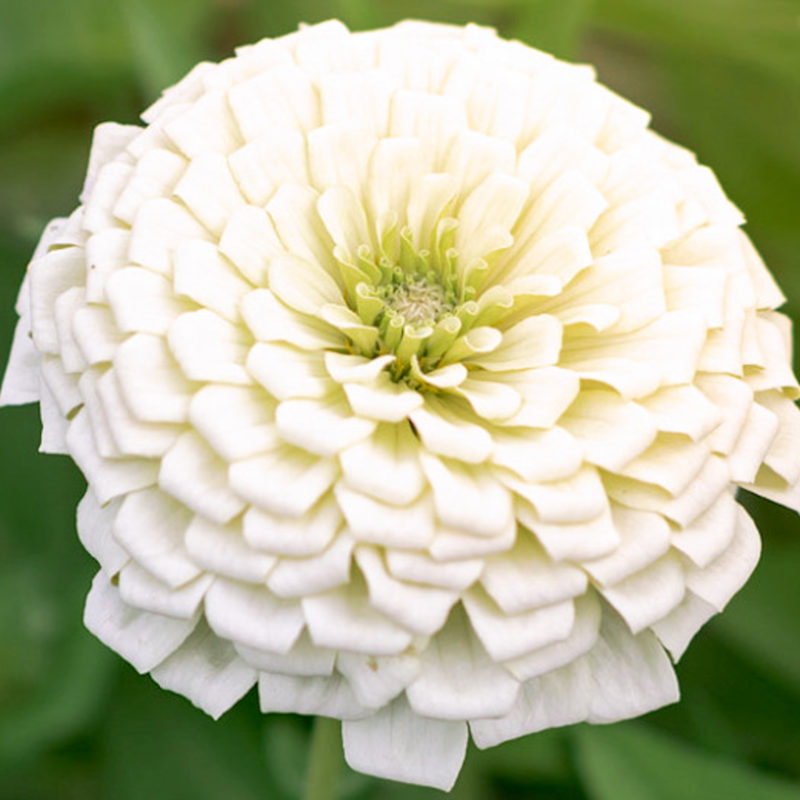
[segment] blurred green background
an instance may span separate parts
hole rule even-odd
[[[380,26],[408,16],[484,23],[563,57],[593,62],[602,81],[652,111],[654,129],[689,147],[716,170],[729,194],[749,218],[748,231],[790,297],[789,313],[800,310],[800,0],[438,0],[301,0],[289,4],[260,0],[0,0],[0,361],[4,361],[13,326],[12,300],[39,232],[49,218],[69,212],[77,202],[93,125],[106,119],[135,122],[137,113],[199,60],[225,57],[235,45],[291,31],[299,21],[313,22],[337,16],[356,29]],[[36,455],[39,421],[34,406],[0,411],[0,739],[0,799],[5,800],[137,800],[296,799],[301,793],[309,731],[308,720],[287,716],[261,717],[253,695],[215,724],[177,696],[163,692],[94,640],[81,626],[82,603],[96,566],[76,541],[73,519],[83,480],[66,458]],[[453,797],[480,800],[507,798],[617,800],[787,800],[800,797],[800,528],[795,515],[761,502],[748,502],[764,535],[765,553],[754,577],[726,611],[702,632],[678,667],[684,701],[640,720],[608,727],[578,727],[535,735],[486,752],[471,751]],[[347,771],[339,789],[342,798],[428,798],[440,793],[372,780]]]

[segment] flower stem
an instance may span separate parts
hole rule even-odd
[[[340,722],[336,719],[319,716],[315,718],[312,732],[304,800],[336,800],[338,780],[343,762]]]

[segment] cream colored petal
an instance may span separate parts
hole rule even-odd
[[[571,371],[555,367],[544,368],[507,373],[503,373],[501,377],[504,384],[514,389],[523,397],[523,404],[519,412],[511,417],[502,421],[503,425],[539,428],[551,428],[570,405],[578,394],[580,381],[577,375]]]
[[[599,589],[601,593],[623,618],[633,633],[638,633],[665,616],[681,603],[685,590],[684,572],[678,559],[671,553],[662,557],[657,561],[608,588]]]
[[[118,589],[110,583],[108,576],[101,571],[96,575],[87,598],[84,614],[84,625],[100,640],[130,663],[141,673],[150,671],[172,654],[191,633],[197,622],[196,618],[188,620],[177,619],[134,609],[125,604],[120,598]]]
[[[346,679],[338,674],[328,677],[307,677],[283,675],[261,672],[259,676],[259,692],[260,710],[264,713],[270,712],[295,713],[310,715],[328,716],[338,719],[350,719],[362,717],[371,712],[358,702]]]
[[[593,591],[574,599],[575,621],[568,636],[562,640],[548,645],[505,664],[506,668],[521,681],[526,681],[573,663],[583,661],[580,657],[589,652],[594,646],[598,639],[601,616],[601,605]]]
[[[401,580],[430,585],[460,591],[472,585],[479,577],[484,567],[482,559],[468,559],[445,562],[437,561],[424,552],[395,549],[387,549],[385,554],[387,568],[392,575]]]
[[[279,654],[253,648],[238,643],[234,643],[235,650],[247,663],[256,669],[265,672],[308,677],[317,676],[321,677],[332,675],[337,655],[335,651],[316,647],[311,641],[308,632],[304,630],[290,651],[285,654]]]
[[[113,207],[113,216],[129,225],[133,224],[138,210],[143,203],[153,198],[169,196],[186,168],[187,160],[174,151],[158,147],[153,147],[145,152],[136,162],[132,176],[120,193]]]
[[[331,396],[321,399],[293,399],[280,402],[275,413],[275,423],[278,434],[285,442],[320,456],[332,456],[371,435],[377,425],[374,421],[354,416],[342,397]]]
[[[733,495],[726,491],[720,494],[718,498],[712,505],[690,524],[672,533],[671,544],[691,559],[698,567],[703,568],[722,554],[730,544],[735,534],[738,523],[737,503]]]
[[[72,319],[73,335],[86,361],[91,365],[110,362],[120,344],[124,341],[124,337],[117,328],[110,310],[106,306],[86,305],[75,312]],[[11,360],[7,369],[6,376],[11,372]],[[25,332],[26,341],[30,340]],[[14,349],[10,358],[14,358]]]
[[[247,385],[253,380],[243,366],[252,340],[246,333],[209,310],[203,309],[182,314],[171,326],[167,338],[170,349],[184,374],[190,380],[240,384]]]
[[[200,305],[213,311],[233,322],[238,322],[240,316],[239,309],[241,300],[252,288],[249,282],[243,280],[240,274],[228,260],[222,256],[216,246],[207,242],[191,241],[181,245],[176,249],[174,259],[174,290],[179,295],[184,295]]]
[[[219,241],[219,251],[234,264],[240,273],[251,283],[256,286],[267,286],[269,263],[273,258],[284,255],[286,251],[276,231],[272,221],[264,209],[253,206],[239,206],[231,215]]]
[[[183,376],[162,338],[145,334],[135,334],[121,344],[114,355],[114,366],[123,398],[133,414],[140,420],[150,422],[185,422],[188,418],[189,405],[196,386]]]
[[[165,127],[165,132],[184,154],[191,158],[210,152],[230,153],[241,145],[241,135],[228,105],[226,93],[219,89],[211,89],[170,120]]]
[[[679,694],[677,680],[666,654],[653,634],[647,630],[633,637],[623,622],[615,614],[604,609],[599,641],[587,657],[592,673],[592,689],[588,721],[596,723],[608,723],[640,715],[678,700]]]
[[[154,198],[143,203],[137,213],[131,232],[128,255],[131,262],[167,276],[171,274],[172,268],[171,252],[181,243],[191,239],[210,240],[210,234],[193,215],[176,202],[166,198]]]
[[[318,457],[293,447],[283,446],[261,456],[234,462],[229,469],[230,486],[238,495],[266,511],[293,517],[299,517],[307,512],[335,481],[339,471],[335,461]]]
[[[131,558],[112,537],[112,525],[119,508],[120,500],[113,500],[101,506],[91,488],[87,488],[77,507],[76,528],[81,543],[84,547],[100,565],[107,576],[114,576]]]
[[[497,480],[482,470],[450,460],[441,459],[423,452],[420,456],[422,468],[432,488],[437,516],[443,524],[478,536],[492,536],[504,532],[512,515],[511,495]]]
[[[126,267],[113,273],[106,282],[106,294],[117,329],[124,333],[138,332],[164,335],[181,314],[192,310],[194,305],[176,296],[168,279],[148,269],[137,267]]]
[[[547,315],[537,315],[526,319],[503,332],[502,342],[492,352],[473,357],[469,360],[476,365],[493,372],[500,372],[508,370],[525,370],[553,365],[558,361],[562,340],[562,326],[554,317]]]
[[[418,459],[419,443],[408,425],[381,424],[375,430],[372,436],[340,452],[339,459],[345,481],[352,489],[369,495],[383,502],[398,505],[405,505],[414,501],[421,494],[426,482]]]
[[[275,403],[259,388],[210,384],[196,393],[191,402],[189,410],[190,422],[220,456],[228,462],[250,457],[271,449],[277,445],[278,440],[273,421]]]
[[[557,427],[549,430],[535,431],[508,428],[491,431],[494,447],[491,457],[492,463],[510,469],[524,481],[547,481],[565,478],[576,473],[583,463],[583,450],[578,442],[561,428]]]
[[[379,777],[433,787],[448,792],[454,785],[465,756],[468,737],[467,725],[460,721],[446,721],[422,717],[412,710],[403,696],[363,720],[348,720],[343,723],[342,730],[346,760],[352,769]]]
[[[323,360],[318,353],[300,350],[291,345],[280,342],[276,343],[259,342],[251,348],[248,354],[246,365],[250,373],[278,400],[286,400],[294,398],[323,398],[333,387],[333,383],[327,375]]]
[[[203,574],[179,587],[173,587],[161,581],[144,569],[136,561],[131,561],[120,571],[118,584],[121,598],[125,603],[134,608],[180,619],[190,619],[194,617],[213,578],[212,574]]]
[[[364,185],[368,169],[369,158],[377,142],[375,138],[358,125],[348,121],[347,123],[335,123],[324,125],[310,132],[307,137],[310,179],[313,185],[321,192],[330,187],[341,186],[349,188],[359,196]]]
[[[452,607],[458,599],[458,594],[451,590],[409,583],[396,579],[388,573],[381,553],[373,548],[361,545],[356,548],[355,557],[367,583],[371,606],[412,632],[422,635],[431,635],[443,626]]]
[[[365,588],[352,580],[349,584],[321,593],[304,597],[301,602],[310,634],[314,643],[319,646],[377,656],[400,654],[411,644],[412,636],[407,630],[374,609],[371,605]]]
[[[685,434],[697,442],[717,428],[722,419],[719,409],[714,406],[699,389],[692,385],[666,387],[652,395],[639,401],[639,404],[649,412],[660,432]]]
[[[119,460],[101,458],[94,445],[91,425],[86,409],[81,409],[71,420],[66,435],[66,442],[69,453],[84,475],[101,504],[126,493],[150,486],[155,483],[158,471],[158,461],[147,459],[129,459]]]
[[[696,443],[681,435],[667,434],[660,434],[651,446],[639,456],[619,470],[619,474],[643,482],[653,484],[665,490],[672,496],[679,496],[685,491],[702,469],[710,455],[708,447],[705,443]]]
[[[256,648],[281,653],[289,653],[304,626],[303,613],[298,602],[279,599],[265,587],[242,583],[218,577],[206,594],[204,603],[206,620],[211,628],[218,636]]]
[[[301,132],[293,128],[274,125],[248,142],[229,157],[230,169],[243,195],[255,206],[265,206],[282,183],[304,184],[308,182],[308,175],[305,139]]]
[[[405,689],[408,684],[419,674],[420,666],[418,657],[410,648],[409,652],[394,656],[376,657],[358,653],[339,652],[336,658],[336,668],[348,681],[359,702],[368,707],[378,709],[387,705]]]
[[[499,662],[513,659],[566,638],[573,627],[575,616],[573,601],[569,600],[547,606],[543,606],[511,615],[503,612],[481,588],[473,587],[463,596],[462,601],[473,629],[492,659]]]
[[[485,428],[469,420],[470,415],[454,405],[426,395],[424,405],[410,412],[409,417],[423,445],[429,452],[470,464],[479,464],[488,458],[493,448],[492,438]]]
[[[144,490],[132,492],[125,497],[113,524],[113,538],[142,566],[155,576],[172,587],[178,587],[200,575],[201,570],[189,557],[184,545],[184,535],[192,516],[189,510],[157,488],[149,488]]]
[[[429,552],[434,559],[444,562],[458,561],[505,552],[512,548],[517,534],[517,525],[513,518],[507,521],[503,529],[491,536],[484,534],[475,535],[470,532],[465,532],[461,529],[442,526],[438,527],[434,539],[428,548]]]
[[[269,265],[269,285],[274,294],[288,306],[302,313],[317,316],[323,306],[330,303],[337,304],[342,302],[342,292],[332,278],[320,267],[296,256],[284,256],[275,258]]]
[[[227,464],[215,454],[198,434],[192,431],[186,431],[163,457],[158,476],[159,486],[193,511],[221,524],[229,521],[243,510],[245,503],[232,491],[227,479]]]
[[[215,636],[205,624],[200,623],[188,639],[168,658],[152,671],[152,677],[161,687],[178,693],[189,698],[192,703],[216,720],[244,696],[256,681],[256,672],[241,659],[231,645]]]
[[[780,423],[779,417],[771,411],[758,403],[753,403],[750,407],[741,433],[728,457],[728,463],[733,481],[737,483],[750,483],[754,481],[757,473],[779,431]]]
[[[348,584],[350,577],[352,552],[354,547],[354,540],[344,531],[340,531],[325,551],[319,554],[303,558],[281,558],[267,579],[267,585],[277,596],[301,598]]]
[[[761,543],[758,532],[752,520],[743,507],[737,505],[737,525],[731,545],[719,556],[703,568],[694,567],[686,571],[686,585],[689,590],[721,612],[733,596],[743,585],[755,567],[761,553]]]
[[[661,642],[669,651],[675,663],[679,660],[693,637],[706,622],[717,613],[717,609],[713,606],[695,595],[691,591],[687,591],[682,602],[669,614],[650,626]]]
[[[547,674],[527,681],[522,684],[517,704],[511,713],[497,720],[486,720],[474,721],[469,725],[477,747],[486,748],[523,735],[583,721],[588,713],[591,690],[591,673],[585,661],[580,660]]]
[[[533,608],[550,605],[583,594],[587,585],[586,575],[577,566],[552,560],[530,534],[521,530],[513,550],[487,559],[479,581],[501,610],[508,614],[518,614]]]
[[[254,550],[244,538],[240,519],[222,526],[196,515],[186,531],[184,541],[187,551],[192,560],[200,566],[214,573],[249,583],[263,583],[276,561],[276,557]]]
[[[407,688],[406,695],[413,710],[422,716],[440,719],[461,720],[499,716],[509,712],[517,699],[519,684],[503,667],[493,662],[473,632],[464,610],[457,606],[451,614],[447,624],[431,641],[421,655],[422,670],[419,677]]]

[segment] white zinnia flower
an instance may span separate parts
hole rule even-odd
[[[333,22],[244,48],[219,65],[201,64],[145,114],[146,128],[108,124],[97,128],[81,205],[70,218],[50,224],[34,257],[18,303],[20,318],[1,402],[42,404],[42,451],[71,454],[90,484],[77,512],[80,539],[101,565],[86,604],[86,626],[138,669],[217,717],[258,682],[261,709],[341,717],[347,760],[356,770],[447,789],[458,774],[469,734],[481,748],[549,726],[620,720],[677,700],[678,688],[670,661],[743,584],[760,553],[756,528],[734,496],[740,486],[797,509],[800,501],[798,386],[790,368],[790,322],[774,310],[784,299],[740,227],[743,218],[695,157],[647,130],[648,115],[594,82],[591,68],[566,64],[482,28],[410,23],[356,35]]]

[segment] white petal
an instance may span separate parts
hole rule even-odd
[[[479,464],[487,459],[493,447],[490,434],[481,426],[469,421],[469,413],[460,413],[458,408],[432,397],[426,397],[424,405],[411,412],[409,416],[425,448],[433,453],[470,464]]]
[[[119,654],[141,673],[150,671],[176,650],[190,634],[196,625],[197,619],[183,620],[132,609],[121,600],[118,589],[109,582],[109,577],[102,571],[96,575],[86,601],[83,621],[86,627],[106,645]]]
[[[548,523],[541,520],[531,506],[521,500],[515,504],[517,517],[521,523],[531,530],[550,556],[557,561],[568,559],[579,560],[601,557],[613,551],[619,545],[620,537],[613,523],[610,511],[606,508],[594,518],[582,522]]]
[[[113,524],[113,534],[116,541],[138,562],[153,575],[173,587],[178,587],[198,576],[202,570],[189,558],[184,546],[184,533],[191,519],[190,511],[156,488],[131,493],[124,499]]]
[[[168,122],[165,127],[165,132],[184,154],[192,158],[207,152],[215,152],[230,153],[241,144],[239,132],[230,110],[225,92],[220,89],[213,89],[207,91]]]
[[[286,654],[293,646],[304,626],[303,614],[298,602],[279,599],[265,587],[242,583],[218,577],[205,595],[205,615],[209,625],[218,636],[259,649]]]
[[[124,337],[117,328],[110,310],[104,306],[87,305],[77,310],[72,319],[73,335],[86,361],[91,365],[101,363],[110,362]]]
[[[399,579],[412,582],[437,586],[458,591],[466,589],[478,579],[484,567],[483,559],[477,559],[443,562],[438,562],[425,553],[397,549],[386,551],[386,562],[389,572]]]
[[[439,588],[426,587],[397,580],[388,573],[381,554],[375,549],[360,545],[355,552],[357,562],[367,582],[371,606],[415,633],[428,636],[440,629],[445,621],[451,608],[458,598],[458,593]]]
[[[242,387],[211,384],[206,386],[196,393],[189,408],[189,419],[197,430],[220,456],[228,462],[253,456],[273,448],[278,442],[273,422],[274,401],[258,387]]]
[[[505,661],[517,658],[540,648],[565,639],[573,628],[575,618],[574,603],[570,600],[510,615],[501,610],[483,590],[474,586],[463,596],[462,601],[473,629],[493,661]]]
[[[663,488],[672,496],[680,496],[700,473],[709,457],[709,449],[705,443],[696,443],[679,434],[661,434],[647,450],[619,471],[619,474]]]
[[[220,639],[204,624],[200,623],[190,637],[169,657],[152,672],[152,677],[161,687],[178,693],[189,698],[192,703],[216,720],[243,697],[256,682],[256,672],[239,657],[231,644]]]
[[[182,619],[190,619],[194,617],[213,578],[212,574],[203,574],[183,585],[175,588],[159,580],[134,561],[130,561],[119,573],[119,587],[121,599],[128,605],[137,609]]]
[[[592,672],[593,687],[588,721],[595,723],[608,723],[637,716],[678,700],[679,691],[676,677],[666,654],[653,634],[649,630],[633,636],[623,622],[614,613],[604,609],[602,619],[600,640],[586,657]]]
[[[145,201],[159,197],[168,197],[186,168],[187,162],[182,156],[171,150],[156,146],[146,150],[135,164],[133,174],[119,195],[113,207],[113,216],[129,225],[133,224],[138,210]]]
[[[320,456],[331,456],[367,437],[374,431],[376,423],[353,415],[343,398],[339,399],[332,396],[321,400],[311,399],[295,399],[282,401],[276,409],[275,420],[277,431],[281,438],[288,443]]]
[[[114,500],[101,507],[90,487],[88,488],[78,505],[77,512],[77,532],[82,545],[98,562],[105,573],[110,576],[115,576],[128,561],[130,557],[112,537],[112,526],[120,504],[120,500]]]
[[[451,722],[424,718],[415,713],[402,696],[371,716],[364,719],[344,722],[342,728],[346,760],[352,769],[382,778],[429,786],[448,792],[454,785],[465,756],[468,736],[465,722]]]
[[[562,327],[557,318],[544,314],[527,318],[503,332],[502,342],[493,352],[472,357],[471,362],[492,372],[511,370],[524,370],[553,365],[558,361],[562,340]]]
[[[251,546],[275,555],[303,556],[316,554],[324,550],[342,524],[342,516],[332,495],[327,495],[315,508],[299,518],[289,518],[279,515],[271,514],[258,508],[252,507],[247,510],[243,518],[243,530],[244,538]]]
[[[447,624],[431,641],[421,656],[422,670],[420,675],[408,688],[406,693],[412,709],[420,715],[442,719],[460,720],[498,716],[508,713],[516,701],[519,684],[503,667],[494,663],[473,633],[464,611],[457,607],[451,614]]]
[[[657,432],[655,423],[647,411],[635,403],[623,401],[615,392],[601,390],[587,390],[582,392],[564,416],[558,422],[578,440],[583,447],[588,461],[605,469],[616,471],[647,449],[654,440]]]
[[[440,459],[423,452],[420,456],[422,467],[432,487],[437,515],[443,524],[480,536],[491,536],[504,532],[512,515],[511,495],[502,485],[483,470],[472,468],[454,461]]]
[[[581,661],[580,657],[591,650],[598,639],[601,616],[601,606],[595,594],[591,591],[575,600],[575,622],[567,637],[509,662],[505,664],[506,668],[521,681],[526,681],[534,677],[545,674],[574,662]]]
[[[97,395],[114,444],[119,453],[130,456],[151,457],[160,457],[170,448],[180,434],[181,429],[174,425],[159,423],[141,422],[135,418],[125,403],[121,393],[115,370],[112,368],[100,377],[96,386]]]
[[[241,512],[245,504],[229,487],[227,477],[227,464],[216,456],[199,435],[192,431],[186,431],[163,457],[158,478],[159,486],[193,511],[221,524],[225,523]]]
[[[419,658],[411,652],[393,656],[376,657],[358,653],[340,652],[336,658],[336,668],[348,680],[353,691],[360,703],[371,708],[381,708],[391,702],[419,674],[420,666]]]
[[[543,523],[562,523],[571,524],[585,522],[595,519],[607,506],[606,494],[598,473],[594,467],[586,465],[569,478],[546,482],[526,482],[508,474],[498,472],[498,476],[507,487],[530,503]]]
[[[170,275],[172,270],[171,253],[180,244],[191,239],[210,240],[209,232],[181,205],[166,198],[155,198],[145,202],[139,209],[134,222],[130,238],[129,255],[130,262],[143,266],[164,275]]]
[[[498,533],[492,535],[467,533],[462,530],[442,526],[438,527],[434,539],[428,548],[429,552],[434,559],[447,562],[452,561],[460,561],[507,551],[513,547],[517,533],[517,525],[514,519],[510,518],[503,529]]]
[[[0,406],[17,405],[35,402],[39,400],[39,363],[41,357],[31,338],[29,317],[26,315],[18,320],[16,325],[8,363],[2,381],[2,388],[0,388]]]
[[[278,127],[274,125],[253,139],[229,157],[229,165],[242,192],[253,205],[262,207],[267,204],[281,184],[288,183],[308,184],[308,180],[305,138],[300,131],[289,128]],[[236,92],[239,87],[233,87],[231,95]]]
[[[250,337],[245,332],[208,310],[202,309],[182,314],[171,326],[168,335],[169,347],[185,376],[190,380],[240,384],[248,384],[252,382],[250,375],[243,366],[251,343]]]
[[[350,531],[356,540],[370,542],[389,547],[408,548],[423,548],[429,544],[435,533],[435,522],[431,498],[427,494],[406,506],[388,506],[367,496],[354,491],[339,483],[335,490],[336,500],[347,521]]]
[[[717,613],[717,609],[691,592],[687,591],[682,602],[665,617],[652,624],[651,628],[661,642],[669,651],[674,661],[678,661],[688,646],[691,640],[703,625]]]
[[[572,403],[579,391],[579,378],[575,373],[556,367],[543,368],[502,374],[502,382],[523,396],[523,404],[518,413],[502,422],[503,425],[548,428],[553,426],[563,413]]]
[[[674,386],[664,388],[652,395],[640,401],[640,405],[650,413],[659,431],[671,433],[682,433],[696,440],[703,438],[717,427],[721,420],[721,413],[695,386]]]
[[[59,409],[64,417],[71,417],[73,413],[83,402],[83,397],[78,386],[78,376],[66,373],[59,357],[47,355],[40,361],[40,372],[43,380],[57,404]]]
[[[200,241],[190,241],[179,245],[175,252],[174,261],[174,289],[177,294],[186,296],[200,305],[208,308],[229,320],[236,322],[239,317],[239,305],[244,295],[252,289],[251,285],[240,277],[238,272],[213,244]]]
[[[377,427],[372,436],[342,451],[339,456],[345,482],[352,488],[384,502],[397,505],[406,505],[414,501],[421,493],[425,485],[425,479],[418,458],[419,445],[408,424],[398,425],[381,424]]]
[[[487,748],[524,735],[552,728],[573,724],[585,720],[589,710],[589,700],[592,690],[591,673],[585,661],[579,660],[551,672],[523,683],[514,709],[507,715],[496,720],[471,721],[470,728],[474,741],[479,748]]]
[[[324,323],[312,317],[295,312],[279,301],[273,293],[266,289],[259,289],[248,294],[242,301],[242,314],[248,326],[257,340],[261,342],[286,342],[304,350],[312,351],[343,346],[344,340],[337,332]]]
[[[348,584],[328,591],[303,598],[302,605],[311,638],[319,646],[364,653],[368,655],[393,655],[403,652],[413,640],[411,634],[405,629],[374,609],[371,605],[364,587],[352,581]]]
[[[164,335],[181,314],[191,310],[192,305],[174,295],[173,288],[167,279],[151,270],[139,267],[127,267],[113,272],[106,284],[106,293],[116,326],[123,333],[138,332]]]
[[[369,159],[376,144],[376,139],[354,124],[349,122],[324,125],[310,132],[307,137],[309,170],[312,183],[321,192],[332,186],[343,186],[359,193],[365,181]]]
[[[253,648],[238,643],[234,643],[236,650],[248,664],[261,671],[265,672],[309,677],[318,676],[330,676],[333,672],[334,664],[337,659],[337,652],[317,647],[312,643],[307,631],[305,629],[290,651],[285,654],[279,654]]]
[[[796,459],[796,454],[800,448],[800,411],[793,401],[778,392],[768,392],[758,395],[758,403],[768,409],[779,418],[780,424],[777,434],[770,447],[764,459],[765,464],[790,484],[796,483],[800,477],[800,459]]]
[[[349,719],[363,716],[369,712],[357,700],[346,679],[337,674],[329,677],[308,677],[274,674],[261,672],[258,681],[260,708],[262,712],[285,712],[332,717],[338,719]]]
[[[112,460],[103,458],[98,454],[93,441],[93,435],[88,415],[85,409],[81,409],[70,422],[66,437],[66,441],[70,454],[83,473],[100,503],[104,504],[113,498],[155,484],[158,466],[157,461],[141,459]]]
[[[121,155],[131,140],[141,133],[142,128],[135,125],[123,125],[111,122],[106,122],[98,125],[94,128],[87,172],[80,199],[83,204],[91,192],[98,172],[105,165]]]
[[[206,229],[216,236],[221,235],[233,211],[245,202],[231,173],[226,158],[218,153],[204,153],[192,159],[173,191],[174,195],[179,198]]]
[[[300,558],[282,557],[268,577],[267,585],[274,593],[282,597],[304,597],[309,594],[319,593],[349,582],[351,559],[354,543],[352,538],[342,530],[321,554]]]
[[[295,398],[321,398],[331,391],[333,385],[325,370],[323,361],[319,353],[300,350],[289,344],[259,342],[251,348],[247,360],[247,369],[274,397],[280,400]]]
[[[684,574],[678,559],[670,553],[648,566],[608,588],[600,589],[601,593],[623,618],[633,633],[638,633],[665,616],[681,603],[685,590]]]
[[[392,381],[388,374],[382,373],[371,383],[348,383],[343,387],[353,412],[362,417],[394,423],[398,423],[411,416],[414,411],[422,406],[424,399],[420,393],[411,389],[406,385]]]
[[[185,422],[188,418],[189,403],[196,387],[184,377],[161,337],[144,334],[135,334],[121,344],[114,355],[114,366],[123,398],[133,414],[142,421],[155,422]]]
[[[299,517],[307,512],[335,481],[339,470],[334,460],[316,457],[299,449],[283,446],[261,456],[235,462],[231,465],[228,473],[231,488],[246,500],[267,511],[292,517]]]
[[[687,556],[700,568],[705,567],[724,552],[733,540],[738,524],[738,506],[733,495],[726,491],[721,493],[716,501],[705,511],[688,525],[672,533],[672,545]]]
[[[263,286],[267,285],[269,264],[272,258],[284,254],[285,250],[275,230],[271,219],[263,209],[252,206],[240,206],[231,215],[219,242],[219,251],[234,264],[240,273],[255,286]]]
[[[64,369],[68,373],[75,373],[83,371],[87,366],[86,362],[72,332],[72,320],[75,312],[85,304],[85,292],[83,287],[73,287],[62,294],[56,299],[54,310],[56,328],[60,346],[60,355]]]
[[[224,526],[212,523],[202,517],[196,516],[192,521],[186,531],[184,542],[190,558],[201,567],[224,576],[251,583],[263,583],[276,561],[275,557],[255,550],[243,539],[241,522],[234,522]]]
[[[37,393],[39,400],[39,408],[42,430],[39,448],[39,452],[57,454],[70,454],[66,438],[70,422],[63,415],[52,393],[39,374],[39,389]]]
[[[587,585],[586,575],[578,568],[570,564],[552,561],[530,534],[520,531],[515,546],[510,552],[487,559],[480,581],[485,589],[503,611],[509,614],[517,614],[529,609],[548,605],[583,594]]]
[[[565,478],[577,472],[583,463],[583,449],[573,437],[560,427],[542,431],[523,430],[507,428],[493,431],[494,450],[491,456],[492,463],[511,469],[522,479],[528,481],[550,481]]]
[[[750,483],[754,481],[759,468],[764,460],[779,430],[779,417],[771,411],[758,403],[753,403],[750,408],[741,433],[727,460],[731,474],[731,480],[737,483]]]
[[[723,610],[735,593],[743,586],[755,567],[760,555],[761,543],[756,527],[749,515],[742,507],[737,505],[737,523],[735,535],[730,547],[704,568],[694,568],[687,571],[686,584],[687,588],[719,611]]]
[[[599,559],[584,561],[581,565],[595,581],[605,585],[616,584],[652,563],[666,553],[670,545],[670,526],[663,517],[652,512],[629,509],[613,503],[611,507],[613,523],[621,538],[620,544],[613,552]]]

